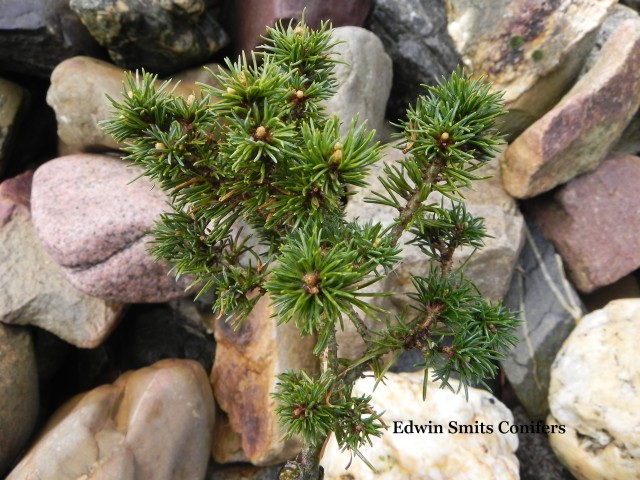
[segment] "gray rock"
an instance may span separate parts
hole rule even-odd
[[[166,264],[155,262],[147,251],[148,232],[168,206],[165,194],[145,178],[136,179],[142,171],[110,156],[93,154],[80,154],[62,157],[49,161],[36,170],[33,181],[32,200],[33,222],[45,247],[60,266],[66,278],[77,288],[88,294],[111,301],[129,303],[147,303],[160,302],[184,296],[188,282],[184,279],[179,283],[169,274]]]
[[[385,119],[385,110],[392,82],[392,63],[381,42],[373,33],[359,27],[346,26],[334,29],[334,40],[343,42],[332,49],[336,54],[336,59],[344,63],[336,65],[335,73],[338,87],[336,94],[324,102],[329,115],[337,114],[343,123],[340,131],[343,135],[348,131],[351,121],[357,115],[360,123],[366,120],[368,128],[376,130],[379,139],[386,132]]]
[[[228,38],[214,17],[210,0],[133,0],[125,2],[114,0],[70,0],[70,6],[82,19],[94,38],[103,46],[107,48],[112,60],[121,67],[132,69],[143,68],[148,71],[163,75],[199,64],[205,61],[228,43]]]
[[[637,194],[640,183],[640,157],[614,152],[596,170],[580,176],[546,196],[539,197],[527,203],[527,209],[541,228],[546,238],[552,241],[565,263],[569,277],[580,292],[588,293],[600,287],[610,284],[632,272],[640,267],[640,237],[637,232],[640,221],[640,199]]]
[[[573,87],[555,107],[532,125],[509,146],[503,158],[502,167],[505,188],[516,198],[529,198],[550,190],[581,174],[594,169],[605,159],[611,148],[618,140],[640,105],[640,17],[621,21],[607,40],[593,66]]]
[[[448,31],[463,59],[466,70],[475,76],[486,75],[496,90],[504,91],[505,105],[509,113],[503,120],[501,130],[515,136],[549,110],[562,96],[571,85],[580,69],[585,57],[593,45],[596,31],[614,4],[615,0],[592,1],[588,0],[559,0],[551,2],[530,2],[506,0],[477,1],[473,0],[446,0],[448,17]]]
[[[6,166],[11,149],[13,140],[20,120],[21,114],[25,109],[27,98],[26,91],[18,85],[12,82],[0,78],[0,175],[2,174]]]
[[[561,259],[549,241],[545,240],[539,228],[532,222],[528,220],[525,230],[525,243],[520,255],[509,290],[504,299],[505,306],[520,313],[521,323],[516,334],[521,342],[509,352],[506,359],[502,363],[502,367],[514,391],[531,418],[535,420],[544,419],[548,411],[548,393],[551,365],[562,344],[584,312],[584,308],[577,294],[565,276]]]
[[[33,345],[30,332],[23,327],[4,325],[0,322],[0,476],[4,477],[15,458],[28,439],[37,419],[39,402],[38,395],[38,374],[36,367]]]
[[[118,322],[124,305],[116,302],[109,302],[84,294],[72,286],[63,276],[57,264],[44,249],[30,220],[29,200],[32,172],[28,172],[0,184],[0,321],[9,324],[37,326],[78,347],[91,348],[100,344],[109,334]]]
[[[406,107],[425,91],[420,85],[425,84],[433,85],[444,76],[449,75],[461,61],[460,57],[446,29],[447,19],[442,0],[375,0],[373,7],[365,26],[380,38],[387,52],[393,60],[393,85],[387,109],[387,116],[394,121],[405,116]]]
[[[65,59],[78,55],[87,55],[106,58],[106,53],[91,36],[77,15],[70,9],[68,0],[3,0],[0,10],[0,70],[5,71],[36,76],[47,79],[56,65]]]

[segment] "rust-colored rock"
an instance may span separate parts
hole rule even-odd
[[[502,161],[503,179],[506,190],[516,198],[529,198],[549,190],[580,174],[593,169],[604,160],[611,147],[615,144],[640,105],[640,18],[623,21],[611,35],[603,47],[596,63],[576,84],[557,106],[525,131],[508,148]]]
[[[637,230],[640,225],[640,198],[637,193],[640,183],[640,157],[617,153],[609,156],[602,165],[594,171],[577,178],[547,197],[542,197],[529,203],[527,207],[547,238],[551,240],[562,257],[571,280],[580,291],[587,292],[612,283],[640,267],[640,237]]]
[[[228,427],[222,423],[216,430],[215,439],[225,438],[224,445],[218,439],[212,449],[215,459],[221,464],[245,459],[256,465],[268,465],[278,463],[294,456],[299,448],[298,442],[283,440],[275,410],[276,403],[271,394],[276,388],[276,375],[286,371],[304,369],[309,372],[317,371],[317,359],[311,354],[316,340],[310,337],[300,338],[298,330],[293,323],[276,325],[277,319],[272,316],[273,310],[266,295],[258,303],[240,329],[236,330],[222,319],[217,322],[214,332],[217,343],[216,358],[211,375],[216,400],[229,417]],[[239,451],[240,444],[243,452]]]

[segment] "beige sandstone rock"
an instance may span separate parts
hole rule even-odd
[[[273,312],[266,295],[258,303],[240,329],[236,330],[222,319],[217,322],[214,332],[217,343],[215,361],[211,374],[216,400],[229,417],[229,424],[216,427],[215,438],[224,438],[224,441],[216,441],[213,447],[214,458],[220,463],[247,460],[256,465],[268,465],[278,463],[295,456],[299,447],[297,441],[284,441],[275,411],[276,402],[270,394],[276,390],[276,375],[286,371],[304,369],[309,372],[317,371],[317,359],[311,354],[316,340],[310,337],[300,338],[298,330],[293,323],[276,326],[277,319],[271,316]]]
[[[30,331],[23,327],[4,325],[0,322],[0,477],[7,473],[8,469],[27,441],[35,425],[38,414],[39,399],[38,384],[38,374],[32,340]]]
[[[510,194],[518,198],[530,198],[546,191],[598,166],[618,139],[640,105],[640,17],[622,21],[610,36],[600,52],[598,60],[555,107],[518,137],[508,148],[503,158],[502,165],[503,178],[505,187]]]
[[[207,375],[199,363],[189,360],[166,359],[145,368],[123,374],[114,384],[101,386],[71,399],[54,414],[35,444],[10,474],[7,480],[89,480],[106,479],[131,480],[197,480],[205,477],[210,454],[211,433],[214,422],[214,402]]]
[[[637,340],[640,336],[640,298],[614,300],[604,308],[584,316],[563,345],[555,360],[552,371],[549,396],[550,412],[547,422],[566,426],[566,434],[550,436],[551,445],[567,468],[580,480],[638,479],[640,470],[640,397],[637,392],[640,387],[640,369],[637,357]]]
[[[118,101],[122,100],[124,71],[121,67],[90,57],[78,56],[61,62],[54,70],[51,77],[51,85],[47,93],[47,103],[55,110],[58,127],[58,136],[70,151],[102,151],[121,147],[113,139],[98,126],[98,122],[112,117],[113,108],[106,96],[107,95]],[[176,89],[175,93],[186,97],[193,92],[199,90],[193,84],[181,83]]]
[[[491,394],[482,390],[470,388],[468,402],[462,392],[456,394],[447,389],[439,389],[438,384],[430,383],[426,400],[422,400],[422,372],[414,373],[388,374],[385,381],[377,386],[373,393],[374,378],[359,379],[354,389],[354,394],[373,394],[372,402],[377,410],[385,412],[382,418],[389,427],[382,437],[372,439],[373,446],[365,446],[360,450],[379,472],[374,474],[359,458],[354,458],[349,469],[344,471],[350,460],[348,453],[340,452],[334,438],[330,439],[321,462],[325,469],[325,480],[343,480],[347,478],[355,480],[437,479],[442,480],[469,480],[486,479],[515,480],[519,478],[518,461],[515,454],[518,444],[517,434],[498,432],[501,421],[503,430],[513,424],[513,414]],[[394,429],[402,430],[408,426],[410,421],[415,425],[427,425],[434,430],[441,426],[443,433],[394,433]],[[460,433],[462,425],[470,425],[471,431],[479,433]],[[449,433],[452,421],[454,425],[456,433]],[[452,387],[457,390],[457,381],[451,381]],[[494,433],[487,433],[489,425]]]
[[[517,134],[549,110],[564,94],[580,70],[584,58],[593,45],[596,31],[609,11],[615,4],[615,0],[561,0],[554,2],[499,0],[484,2],[473,0],[447,0],[448,31],[462,57],[466,69],[475,76],[486,75],[496,89],[505,91],[505,103],[509,113],[502,123],[504,132]]]

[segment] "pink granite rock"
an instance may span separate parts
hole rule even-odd
[[[100,344],[116,326],[123,310],[122,304],[87,295],[74,287],[65,279],[59,267],[43,247],[31,222],[30,199],[33,172],[29,171],[0,184],[0,322],[18,325],[32,325],[41,328],[78,347],[93,348]]]
[[[529,198],[549,190],[580,174],[593,169],[604,160],[611,147],[616,143],[640,105],[640,18],[633,18],[621,22],[605,43],[594,66],[588,71],[553,109],[525,131],[508,147],[502,162],[503,179],[506,190],[516,198]]]
[[[610,284],[640,267],[640,199],[638,192],[640,185],[640,157],[618,153],[611,155],[594,171],[579,177],[557,190],[549,197],[541,197],[530,202],[528,208],[546,237],[552,241],[563,259],[570,278],[581,292],[590,292],[602,286]]]
[[[93,154],[78,154],[57,158],[42,165],[34,174],[32,197],[33,222],[45,247],[62,268],[66,278],[77,288],[91,295],[110,300],[131,303],[160,302],[184,296],[186,283],[179,284],[169,275],[166,265],[155,262],[146,250],[148,239],[146,235],[162,212],[168,209],[166,195],[144,178],[136,179],[142,171],[110,156]]]
[[[126,480],[191,480],[204,478],[208,464],[212,430],[215,419],[214,401],[206,373],[198,362],[189,360],[167,359],[142,369],[125,373],[114,384],[101,386],[72,398],[55,413],[34,445],[9,475],[6,480],[38,479],[43,480],[111,479]]]

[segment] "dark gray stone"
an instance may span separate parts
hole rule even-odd
[[[565,277],[561,259],[550,242],[544,239],[539,228],[528,219],[524,247],[520,255],[509,290],[504,300],[505,306],[520,312],[521,323],[516,334],[520,339],[520,343],[510,352],[502,365],[504,371],[516,395],[533,420],[544,419],[549,408],[547,398],[551,365],[562,344],[584,312],[584,308],[574,289]]]
[[[434,85],[443,75],[447,76],[462,62],[447,31],[447,17],[443,0],[375,0],[372,10],[365,26],[377,35],[382,41],[387,52],[393,60],[393,84],[390,99],[387,108],[387,116],[393,120],[403,118],[408,104],[414,102],[418,95],[425,93],[420,84]]]
[[[106,53],[91,36],[76,13],[69,9],[69,0],[1,0],[0,5],[0,71],[32,75],[47,79],[55,66],[63,60],[79,55],[86,55],[105,58]]]
[[[214,18],[216,0],[132,0],[125,2],[114,0],[70,0],[70,7],[78,13],[93,36],[102,46],[106,47],[112,60],[119,66],[130,69],[142,68],[160,75],[165,75],[206,62],[216,52],[228,43],[228,36]]]

